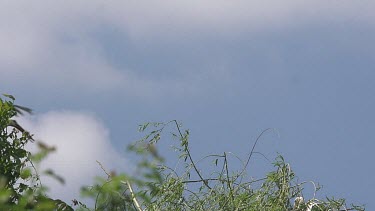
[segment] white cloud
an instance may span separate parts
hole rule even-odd
[[[115,170],[118,172],[131,171],[132,167],[129,163],[111,144],[108,130],[93,114],[71,111],[54,111],[31,117],[20,117],[18,121],[33,134],[36,140],[40,140],[50,146],[55,146],[57,151],[49,155],[41,164],[40,169],[53,169],[57,174],[62,176],[65,180],[66,184],[62,185],[54,179],[42,177],[43,184],[51,188],[50,196],[62,199],[69,203],[74,198],[79,198],[79,191],[81,186],[93,184],[95,176],[105,176],[105,174],[96,162],[96,160],[102,163],[107,171]],[[33,145],[30,150],[35,151],[36,147]]]

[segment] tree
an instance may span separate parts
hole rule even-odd
[[[25,149],[25,145],[29,142],[33,140],[32,136],[17,123],[13,118],[18,114],[22,114],[23,111],[30,112],[32,111],[30,109],[20,106],[15,105],[14,102],[15,98],[10,95],[3,95],[8,99],[4,100],[0,98],[0,206],[1,210],[52,210],[56,209],[61,210],[73,210],[72,208],[60,200],[53,200],[45,195],[45,189],[41,186],[39,176],[35,168],[32,160],[37,161],[41,159],[52,150],[47,147],[41,147],[41,151],[37,154],[33,156]]]
[[[305,182],[299,183],[289,165],[280,154],[273,163],[275,170],[270,172],[260,179],[254,180],[246,172],[255,147],[261,134],[255,142],[250,153],[240,169],[232,171],[229,159],[230,154],[225,152],[217,155],[208,155],[203,159],[212,159],[212,165],[217,169],[212,172],[205,172],[193,158],[189,146],[189,130],[183,130],[182,126],[175,120],[165,123],[147,123],[139,126],[139,131],[147,134],[140,140],[128,146],[128,150],[138,155],[137,168],[134,174],[109,172],[98,162],[100,166],[106,174],[106,178],[97,178],[96,183],[89,187],[82,188],[82,194],[95,200],[93,209],[75,199],[72,202],[76,210],[172,210],[253,210],[276,211],[283,210],[306,211],[351,210],[365,210],[360,206],[352,205],[348,208],[344,199],[327,198],[323,200],[315,198],[315,192],[321,188],[312,183],[315,187],[314,197],[310,199],[303,199]],[[0,100],[0,210],[73,210],[73,208],[60,200],[49,198],[41,185],[37,170],[33,166],[33,162],[39,162],[54,149],[39,143],[41,151],[34,155],[24,149],[25,144],[32,140],[32,136],[19,125],[15,126],[12,118],[18,113],[17,109],[25,111],[24,107],[15,106],[13,97],[6,94],[7,100]],[[178,168],[172,168],[166,165],[163,159],[157,151],[157,144],[164,135],[167,129],[171,130],[172,137],[178,142],[173,148],[178,154]]]

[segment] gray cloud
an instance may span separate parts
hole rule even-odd
[[[209,0],[203,3],[199,1],[179,2],[174,1],[152,2],[143,3],[128,1],[113,1],[109,2],[95,1],[86,2],[66,1],[62,3],[38,1],[22,1],[2,3],[0,10],[0,43],[2,47],[0,51],[0,82],[4,84],[21,84],[28,89],[34,88],[55,94],[82,92],[95,94],[99,93],[120,91],[121,94],[147,97],[162,94],[171,94],[184,92],[191,93],[198,93],[205,88],[206,81],[201,79],[207,78],[218,83],[228,81],[228,74],[222,72],[213,72],[203,66],[211,64],[212,60],[206,63],[198,62],[197,67],[193,67],[189,70],[181,70],[178,66],[171,71],[180,72],[175,77],[158,79],[146,77],[144,69],[124,66],[120,67],[114,65],[110,62],[106,51],[102,49],[103,42],[110,42],[96,38],[97,32],[101,30],[103,26],[111,26],[117,29],[119,33],[125,35],[134,53],[153,47],[160,54],[164,53],[163,42],[180,42],[175,39],[203,37],[207,34],[222,36],[226,39],[235,39],[240,34],[247,32],[258,33],[274,28],[279,28],[306,23],[312,21],[349,21],[353,19],[363,22],[372,23],[375,15],[370,10],[372,2],[368,1],[355,2],[351,1],[330,2],[322,1],[313,1],[300,3],[293,1],[271,1],[266,4],[262,1],[238,1],[234,2]]]

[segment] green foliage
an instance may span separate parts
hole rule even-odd
[[[320,188],[311,182],[315,188],[312,199],[304,199],[304,188],[308,182],[298,182],[295,175],[290,166],[281,155],[277,156],[273,164],[274,170],[266,174],[264,178],[255,179],[248,175],[248,165],[261,134],[256,140],[245,162],[241,161],[242,167],[238,169],[232,169],[229,160],[233,154],[224,152],[218,155],[209,155],[200,160],[212,159],[213,171],[204,169],[193,159],[189,145],[190,130],[184,130],[178,122],[174,120],[166,123],[147,123],[139,126],[139,131],[147,133],[142,139],[130,145],[128,151],[137,154],[136,169],[132,174],[108,172],[102,164],[97,162],[107,176],[106,178],[98,177],[92,186],[82,188],[82,195],[93,199],[95,203],[92,208],[77,200],[72,200],[76,210],[112,211],[121,210],[147,211],[166,210],[180,211],[189,210],[228,210],[273,211],[287,210],[294,211],[365,210],[360,206],[347,207],[344,199],[327,198],[318,200],[315,195]],[[24,111],[30,113],[30,109],[20,106],[14,105],[14,97],[10,95],[5,95],[6,100],[0,99],[0,210],[74,210],[71,206],[58,199],[51,199],[46,194],[46,188],[42,187],[38,173],[34,166],[43,160],[54,148],[37,142],[40,151],[33,155],[25,149],[25,145],[33,140],[31,135],[15,122],[14,117]],[[178,160],[173,168],[167,165],[157,150],[157,145],[168,129],[176,143],[172,148],[177,154]],[[48,170],[44,173],[63,183],[63,178],[57,175],[52,170]]]
[[[12,203],[16,202],[23,193],[29,190],[29,186],[24,183],[27,179],[31,178],[30,170],[25,167],[29,161],[29,154],[24,148],[25,144],[28,142],[29,138],[26,134],[19,135],[19,131],[15,128],[8,127],[12,117],[14,117],[17,113],[13,103],[14,97],[7,95],[6,96],[12,100],[6,101],[0,100],[0,165],[1,179],[3,182],[1,187],[8,190],[9,195],[8,202]],[[21,177],[22,181],[18,182]]]
[[[227,153],[208,156],[204,159],[213,158],[213,163],[218,169],[214,172],[204,172],[193,159],[189,147],[189,130],[183,130],[176,120],[165,123],[147,123],[139,126],[139,132],[145,132],[150,128],[154,128],[141,139],[128,147],[129,151],[134,152],[140,157],[135,173],[131,175],[112,176],[107,173],[108,178],[100,181],[90,190],[86,189],[86,195],[96,196],[96,203],[95,210],[179,210],[221,210],[278,211],[283,210],[306,211],[350,210],[364,210],[363,207],[353,205],[347,209],[344,199],[333,199],[320,200],[315,197],[315,192],[321,189],[314,184],[315,189],[313,198],[307,200],[303,198],[303,190],[306,182],[298,183],[294,173],[281,155],[276,158],[274,164],[275,170],[270,172],[263,178],[255,180],[246,175],[247,166],[259,137],[256,141],[246,162],[243,162],[243,168],[236,171],[230,171]],[[155,146],[161,138],[163,132],[168,125],[174,125],[176,133],[170,133],[178,142],[177,146],[172,147],[178,152],[179,159],[175,168],[168,167],[158,153]],[[104,188],[110,184],[113,183],[111,188]],[[112,203],[114,199],[118,200]]]
[[[20,126],[18,124],[13,118],[18,114],[22,114],[23,111],[30,113],[30,109],[13,104],[15,99],[12,95],[3,95],[7,98],[4,100],[0,97],[0,206],[1,210],[10,210],[15,211],[22,210],[74,210],[69,206],[60,200],[54,200],[45,196],[45,189],[41,187],[39,176],[37,173],[32,160],[35,158],[34,161],[39,162],[50,152],[54,150],[39,144],[40,152],[33,156],[25,148],[26,144],[33,141],[32,136]]]

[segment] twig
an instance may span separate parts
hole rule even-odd
[[[96,161],[101,168],[108,177],[108,179],[112,176],[107,172],[102,164],[97,160]]]
[[[191,155],[190,151],[188,147],[186,147],[187,154],[191,163],[192,163],[193,167],[201,180],[202,180],[205,185],[208,189],[213,189],[208,185],[207,180],[203,179],[202,175],[201,175],[196,166],[191,156]],[[177,120],[173,120],[175,123],[179,133],[181,137],[182,139],[183,137],[183,136],[181,132],[180,128],[177,122]]]
[[[245,165],[239,175],[242,175],[245,170],[246,170],[252,156],[254,152],[254,150],[259,140],[262,136],[263,134],[269,130],[274,129],[272,128],[268,128],[264,130],[263,130],[259,136],[257,138],[255,142],[252,147],[247,160]]]

